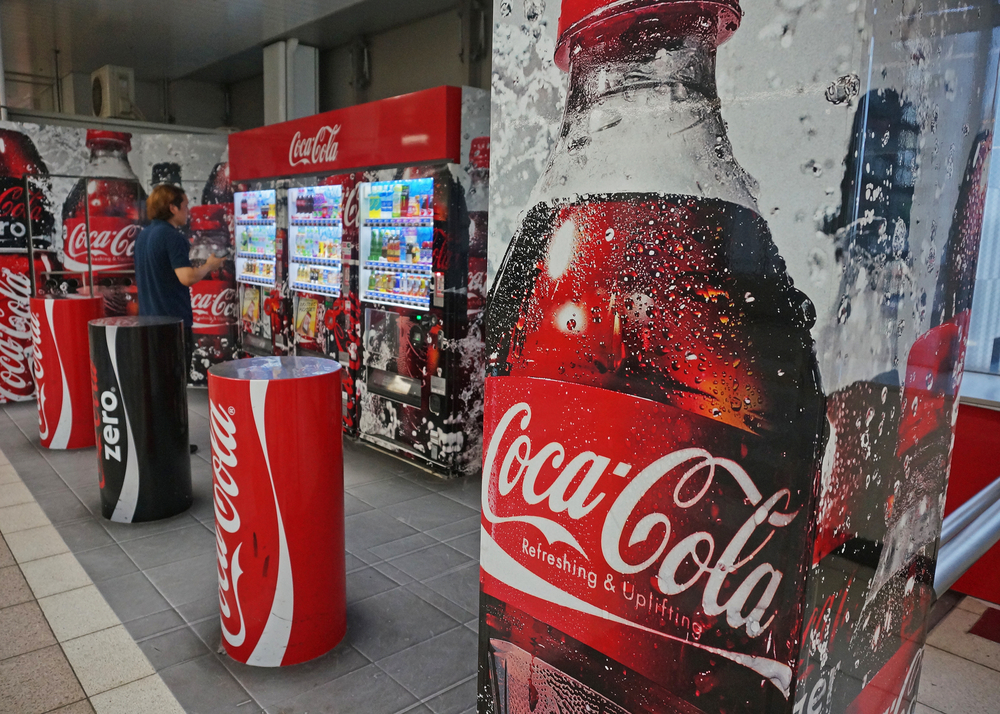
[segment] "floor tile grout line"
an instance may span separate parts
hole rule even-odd
[[[925,647],[930,648],[984,668],[985,669],[1000,673],[1000,665],[996,666],[993,666],[979,662],[963,655],[941,647],[936,645],[925,643]],[[965,632],[963,635],[968,636],[979,637],[969,632]],[[993,642],[992,641],[987,639],[987,641]]]
[[[89,702],[91,699],[91,695],[88,695],[79,674],[73,665],[66,650],[65,644],[96,633],[97,632],[102,632],[116,627],[120,627],[127,633],[123,623],[116,613],[112,609],[111,611],[118,623],[107,628],[103,628],[94,632],[84,635],[64,640],[60,640],[53,627],[52,624],[44,610],[39,603],[39,600],[45,598],[39,598],[30,583],[27,583],[29,590],[32,594],[33,600],[37,605],[42,614],[43,617],[49,630],[52,634],[54,639],[58,645],[69,668],[80,687],[80,691],[84,693],[84,698]],[[96,588],[96,585],[84,568],[80,565],[75,553],[68,549],[68,543],[67,546],[67,552],[58,554],[57,555],[70,555],[78,565],[83,573],[85,578],[87,579],[87,584],[78,588],[73,588],[57,593],[53,593],[50,595],[44,597],[49,597],[52,595],[58,595],[63,593],[61,592],[69,592],[80,589],[89,585],[93,585],[98,591],[100,594],[100,590]],[[126,683],[120,686],[125,686],[126,684],[130,684],[135,681],[139,681],[141,679],[145,679],[149,676],[158,676],[158,672],[151,665],[143,652],[136,645],[139,655],[145,659],[154,673],[153,675],[148,675]],[[25,484],[19,473],[1,449],[0,450],[0,457],[5,461],[11,465],[12,469],[17,476],[20,483]],[[47,524],[55,528],[55,524],[52,523],[48,516],[34,498],[34,494],[32,494],[34,503],[38,506],[46,520]],[[14,559],[15,565],[19,568],[22,566],[15,556]],[[176,698],[171,691],[169,696],[174,697],[174,701],[176,702]],[[93,696],[97,696],[105,692],[98,692]],[[0,529],[0,536],[4,536],[4,533]],[[164,686],[169,692],[169,688],[166,688],[164,682]],[[9,415],[3,413],[9,418]],[[29,443],[33,443],[30,440],[29,438]],[[36,562],[34,561],[25,561],[28,562]],[[59,530],[56,528],[57,534]],[[30,529],[22,529],[26,531]],[[22,570],[22,578],[23,576],[23,568]],[[103,599],[103,594],[100,595]],[[63,537],[59,534],[61,539]],[[180,706],[179,702],[176,703]],[[82,701],[81,699],[76,701]]]
[[[427,706],[428,702],[478,677],[478,673],[467,676],[459,681],[425,697],[402,709],[397,711],[396,714],[404,714],[419,706]],[[395,681],[399,682],[376,663],[377,667],[384,672]],[[400,683],[408,692],[412,694],[405,686]]]

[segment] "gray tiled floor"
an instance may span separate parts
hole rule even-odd
[[[246,667],[221,654],[209,444],[207,393],[193,389],[189,394],[191,439],[202,448],[192,461],[195,503],[187,513],[158,523],[118,525],[101,518],[94,449],[55,453],[39,448],[35,403],[7,405],[0,412],[0,446],[95,584],[186,711],[283,714],[335,712],[464,714],[475,709],[476,636],[475,625],[478,598],[479,478],[442,481],[402,462],[348,441],[345,446],[346,532],[348,608],[348,636],[334,651],[309,663],[278,670]]]

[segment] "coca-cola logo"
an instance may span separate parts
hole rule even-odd
[[[48,439],[50,432],[47,416],[44,377],[43,356],[41,346],[41,324],[37,313],[31,312],[31,328],[33,352],[33,373],[38,390],[37,401],[38,399],[39,431],[40,439],[43,443]]]
[[[776,618],[775,597],[784,577],[782,570],[766,560],[766,545],[798,517],[789,488],[781,488],[769,495],[762,493],[749,473],[734,460],[718,457],[703,448],[676,448],[639,466],[631,462],[642,455],[632,452],[628,462],[586,449],[572,449],[573,431],[560,431],[563,437],[540,445],[532,442],[532,407],[524,401],[510,405],[498,420],[487,445],[483,468],[490,481],[483,495],[483,518],[495,527],[507,523],[521,523],[516,541],[509,536],[496,542],[488,534],[484,552],[484,569],[503,573],[507,582],[535,596],[552,599],[544,593],[562,592],[558,599],[565,607],[727,658],[766,677],[789,697],[792,669],[785,662],[699,643],[703,633],[700,625],[681,636],[658,630],[646,614],[666,607],[666,601],[689,591],[699,594],[700,615],[745,633],[751,642],[768,632]],[[732,524],[688,515],[709,507],[707,494],[721,492],[729,502],[749,505],[746,517]],[[543,538],[524,537],[524,525],[536,530]],[[714,528],[730,533],[723,543]],[[670,494],[667,499],[647,497],[651,493]]]
[[[113,229],[95,229],[90,231],[90,239],[91,255],[93,259],[106,258],[123,258],[133,259],[135,248],[135,239],[142,227],[132,222]],[[76,258],[85,257],[87,253],[87,231],[85,222],[79,222],[71,229],[67,241],[66,252]]]
[[[239,581],[243,571],[240,562],[242,540],[230,555],[224,534],[237,535],[241,528],[241,520],[235,502],[239,494],[239,489],[231,470],[237,467],[237,450],[236,425],[232,417],[235,410],[231,407],[227,409],[216,403],[210,402],[212,461],[214,479],[214,496],[217,527],[221,530],[217,538],[220,607],[222,619],[222,635],[231,646],[240,647],[246,639],[247,629],[239,594]]]
[[[358,222],[359,216],[359,205],[358,196],[360,189],[360,184],[356,184],[349,191],[343,205],[343,224],[345,228],[357,228],[359,224]]]
[[[23,186],[12,186],[0,192],[0,217],[24,220],[26,215]],[[32,191],[30,199],[31,217],[33,221],[40,221],[45,215],[44,195]]]
[[[9,400],[22,400],[35,390],[29,369],[30,352],[29,347],[31,338],[30,325],[31,316],[29,302],[31,291],[29,275],[16,272],[4,267],[0,272],[0,397]]]
[[[336,161],[339,150],[337,138],[342,126],[338,124],[334,126],[322,126],[313,137],[303,138],[301,132],[296,132],[289,145],[288,158],[289,166],[309,165],[323,163],[330,163]]]
[[[123,434],[121,428],[121,417],[117,413],[121,403],[118,397],[116,388],[112,388],[102,392],[100,398],[100,417],[98,425],[98,430],[104,449],[104,460],[113,460],[122,463],[121,442]]]
[[[198,293],[192,292],[191,301],[196,323],[207,324],[236,324],[237,318],[236,291],[232,288],[226,288],[217,292],[206,292]]]

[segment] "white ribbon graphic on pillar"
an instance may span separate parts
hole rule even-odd
[[[269,615],[261,636],[247,661],[248,665],[280,667],[289,642],[292,622],[294,600],[292,574],[286,537],[272,470],[270,466],[265,428],[265,409],[268,384],[267,380],[250,380],[249,385],[251,403],[254,420],[271,484],[276,513],[279,543],[279,551],[277,581],[274,597]]]
[[[130,424],[126,402],[121,387],[121,381],[117,361],[116,348],[117,326],[107,326],[106,331],[107,344],[116,382],[119,389],[119,395],[126,426],[127,446],[126,466],[121,489],[111,520],[117,522],[131,523],[135,515],[139,490],[139,482],[138,465],[134,439]]]

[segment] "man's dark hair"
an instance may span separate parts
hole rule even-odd
[[[182,189],[169,184],[160,184],[154,188],[147,201],[147,215],[150,220],[158,219],[167,221],[172,217],[171,206],[180,207],[186,195]]]

